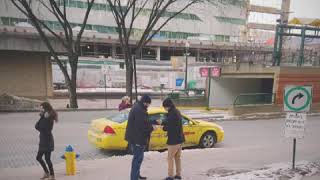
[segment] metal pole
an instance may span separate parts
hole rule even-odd
[[[294,171],[295,167],[295,162],[296,148],[296,138],[294,138],[293,141],[293,155],[292,168]]]
[[[304,48],[305,38],[306,28],[305,25],[301,31],[301,42],[300,46],[299,59],[298,65],[299,67],[302,66],[303,62],[304,64]]]
[[[134,72],[135,87],[136,103],[138,100],[137,85],[137,81],[136,66],[136,58],[134,54],[132,57],[133,58]]]
[[[209,68],[209,73],[208,77],[209,81],[208,86],[208,92],[207,95],[208,93],[207,102],[207,108],[209,111],[210,105],[210,98],[211,84],[211,68]]]
[[[284,28],[282,27],[280,27],[279,32],[280,30],[279,35],[278,45],[277,60],[277,66],[280,66],[282,56],[282,52],[283,36]]]
[[[276,28],[276,29],[275,33],[276,31],[274,42],[273,58],[273,66],[275,66],[277,64],[278,48],[279,32],[280,27],[277,23]]]
[[[187,86],[187,77],[188,63],[188,54],[187,49],[186,47],[186,52],[185,53],[186,57],[185,70],[185,89],[186,91],[188,87]]]
[[[105,96],[105,106],[107,110],[107,96],[106,87],[107,89],[106,84],[106,74],[104,74],[104,82]]]

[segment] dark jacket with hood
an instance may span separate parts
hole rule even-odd
[[[174,107],[173,107],[169,109],[166,119],[163,123],[163,130],[166,131],[167,131],[167,137],[168,135],[167,144],[169,145],[173,145],[182,144],[185,140],[184,133],[183,135],[182,117],[180,111],[178,110]]]
[[[39,151],[45,151],[43,152],[53,151],[54,149],[54,139],[52,133],[53,126],[54,122],[54,120],[51,115],[47,112],[44,112],[40,113],[40,118],[38,122],[36,123],[35,128],[40,132],[39,139],[40,137],[39,147]]]
[[[150,138],[150,135],[153,130],[153,128],[151,124],[148,119],[148,116],[147,109],[143,104],[142,102],[137,102],[139,103],[135,103],[131,110],[130,110],[127,124],[125,136],[125,140],[130,144],[147,145]]]

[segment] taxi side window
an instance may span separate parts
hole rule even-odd
[[[162,113],[161,112],[160,117],[161,122],[167,121],[166,120],[166,116],[167,114]]]
[[[159,120],[160,118],[161,122],[164,122],[166,119],[166,114],[164,113],[158,113],[160,114],[155,114],[149,115],[149,120],[151,123],[152,124],[157,124],[156,121],[157,120]]]
[[[149,115],[149,121],[153,122],[157,120],[158,119],[160,119],[160,114],[151,114],[153,115]]]
[[[189,124],[189,120],[182,116],[182,125],[188,125]]]

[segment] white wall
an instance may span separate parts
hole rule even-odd
[[[232,78],[221,78],[219,79],[212,79],[211,81],[210,102],[210,107],[230,107],[233,103],[235,99],[239,94],[244,93],[258,93],[262,91],[262,79],[257,79],[251,78],[253,79]]]
[[[225,17],[246,19],[246,8],[237,6],[230,5],[226,6],[222,5],[218,6],[214,6],[211,4],[197,4],[183,12],[188,13],[196,14],[202,21],[198,21],[179,19],[174,19],[165,26],[162,30],[165,31],[183,32],[194,33],[198,33],[204,35],[227,35],[236,37],[240,35],[240,28],[244,26],[228,23],[222,23],[216,20],[215,16],[223,16]],[[102,11],[92,10],[88,19],[88,24],[111,26],[116,26],[112,13],[108,11]],[[11,4],[10,0],[0,0],[0,16],[7,17],[25,18],[25,16],[21,13]],[[83,19],[86,9],[72,8],[67,9],[68,14],[68,18],[70,22],[77,23],[82,23]],[[56,21],[56,18],[46,10],[42,8],[38,8],[39,3],[34,3],[35,14],[40,15],[46,20]],[[135,28],[144,29],[148,18],[147,16],[140,16],[136,21],[133,26]],[[170,8],[171,11],[175,11],[181,8],[179,3],[174,7]],[[166,20],[165,18],[161,18],[158,24],[162,21]],[[102,1],[96,1],[99,2],[104,2]]]

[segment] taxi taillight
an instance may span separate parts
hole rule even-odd
[[[113,128],[109,126],[106,126],[104,129],[104,133],[107,134],[113,134],[111,135],[115,134],[115,132]]]

